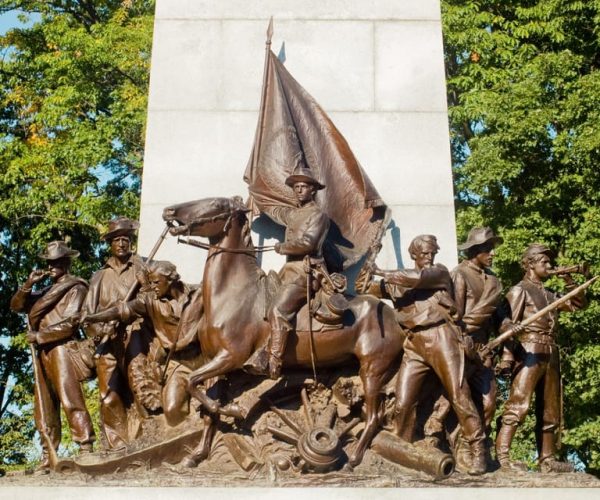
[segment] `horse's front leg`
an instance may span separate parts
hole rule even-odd
[[[199,401],[204,408],[211,414],[215,414],[219,413],[220,407],[219,403],[207,395],[206,389],[201,385],[208,379],[222,375],[229,372],[235,368],[235,362],[229,351],[220,351],[213,359],[189,375],[187,389],[191,396]]]
[[[372,370],[370,365],[369,367],[361,366],[360,373],[365,395],[365,404],[366,422],[365,427],[357,443],[349,457],[349,464],[354,467],[360,464],[366,451],[369,446],[379,427],[379,408],[381,397],[380,393],[385,377],[385,369],[383,375],[378,369]]]
[[[212,442],[217,428],[217,424],[215,415],[210,414],[203,417],[204,428],[201,440],[194,450],[181,461],[181,465],[190,468],[194,467],[204,460],[208,458],[212,446]]]

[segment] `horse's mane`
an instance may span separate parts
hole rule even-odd
[[[246,248],[254,249],[251,233],[250,223],[247,214],[241,213],[240,215],[243,219],[243,224],[241,234],[243,243]]]

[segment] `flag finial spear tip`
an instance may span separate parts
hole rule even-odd
[[[271,42],[272,37],[273,33],[273,16],[271,16],[270,19],[267,31],[267,42],[265,43],[270,44]]]

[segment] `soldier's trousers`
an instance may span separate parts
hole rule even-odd
[[[292,330],[292,322],[295,316],[302,306],[307,303],[306,278],[306,274],[303,270],[303,264],[300,260],[296,262],[289,262],[285,264],[280,273],[282,281],[282,285],[278,291],[272,307],[269,319],[271,327],[271,331],[270,352],[281,359],[284,353],[288,332]]]
[[[96,367],[100,400],[100,412],[102,429],[109,448],[115,448],[125,445],[128,441],[127,408],[130,404],[131,396],[126,378],[123,373],[123,369],[120,365],[119,359],[123,359],[122,346],[116,345],[121,339],[109,340],[109,344],[104,352],[96,361]]]
[[[166,368],[166,380],[162,392],[162,406],[167,423],[171,426],[175,426],[182,422],[189,415],[190,399],[190,395],[187,389],[189,376],[193,371],[201,367],[205,360],[201,356],[199,347],[193,346],[174,354]]]
[[[445,323],[431,328],[413,333],[404,343],[404,355],[401,362],[396,391],[396,415],[395,422],[397,435],[412,443],[414,427],[414,415],[425,379],[432,371],[437,375],[445,390],[463,431],[465,439],[470,443],[483,443],[484,437],[481,421],[470,394],[470,389],[464,378],[464,354],[457,333]]]
[[[492,366],[493,358],[489,356],[482,360],[466,360],[466,373],[467,379],[471,392],[471,396],[480,416],[487,436],[489,436],[496,408],[496,399],[497,389],[494,370]],[[426,435],[435,434],[445,428],[452,434],[456,425],[454,418],[449,419],[454,422],[454,427],[450,421],[444,425],[450,414],[451,410],[451,405],[445,396],[441,393],[441,388],[435,387],[435,393],[439,394],[438,399],[433,412],[430,416],[426,424]],[[452,435],[451,444],[454,445],[454,441],[457,436]],[[428,433],[428,429],[433,430]]]
[[[550,433],[554,434],[559,427],[561,415],[561,400],[559,354],[557,346],[524,343],[522,352],[518,357],[522,365],[512,381],[509,398],[506,403],[502,418],[502,424],[515,426],[522,422],[526,417],[534,391],[536,395],[536,437],[540,461],[549,456],[553,456],[555,446],[553,440],[543,439],[543,434]]]
[[[36,425],[39,431],[43,426],[47,429],[51,442],[55,449],[59,447],[61,436],[60,409],[61,404],[67,418],[73,441],[79,444],[93,443],[95,438],[91,419],[87,409],[81,385],[79,381],[67,347],[63,344],[52,347],[40,349],[39,354],[41,373],[38,382],[42,402],[36,397],[34,401],[34,414]],[[42,445],[45,450],[47,446],[42,438]]]

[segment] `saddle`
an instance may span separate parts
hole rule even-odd
[[[339,274],[326,275],[326,279],[318,279],[323,276],[318,268],[311,268],[313,278],[317,278],[318,290],[311,300],[310,304],[305,304],[296,315],[295,332],[323,332],[340,329],[343,325],[343,315],[348,306],[348,302],[344,295],[338,290],[345,291],[346,285],[346,278]],[[281,286],[281,281],[277,273],[270,271],[267,275],[263,275],[261,286],[264,292],[260,294],[263,301],[261,305],[264,320],[267,321],[273,302]],[[264,376],[268,362],[267,346],[263,345],[255,350],[248,360],[244,363],[243,368],[248,373]]]
[[[318,290],[311,299],[311,304],[304,304],[296,316],[296,331],[318,331],[338,329],[342,326],[344,312],[348,307],[348,301],[343,293],[346,289],[347,282],[346,277],[338,273],[333,273],[329,275],[322,265],[311,268],[313,279],[317,284]],[[263,285],[264,289],[263,318],[267,320],[274,300],[281,286],[281,281],[278,274],[274,271],[270,271],[264,278]]]

